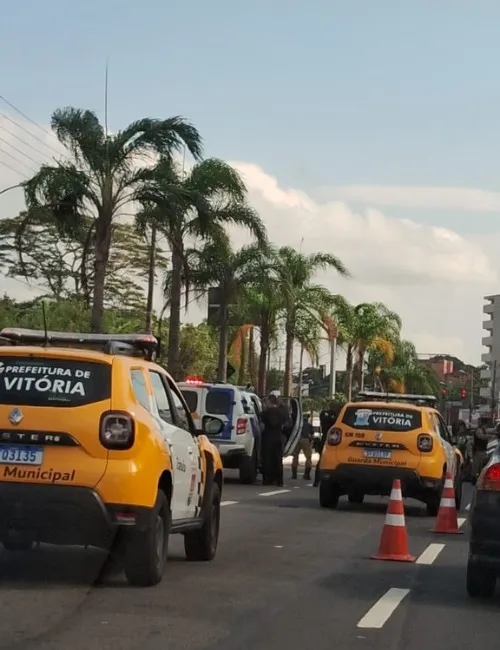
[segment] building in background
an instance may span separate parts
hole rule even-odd
[[[493,407],[494,416],[497,414],[498,408],[500,384],[499,372],[500,368],[500,294],[487,296],[484,299],[486,303],[483,307],[483,312],[486,316],[483,320],[483,327],[485,333],[482,339],[482,343],[486,350],[482,355],[482,361],[486,367],[481,370],[481,384],[480,395],[485,401],[480,408],[482,415],[490,415]]]

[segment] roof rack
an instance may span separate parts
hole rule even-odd
[[[0,339],[4,344],[17,345],[42,345],[54,347],[83,348],[97,349],[104,353],[113,355],[140,356],[150,361],[156,359],[159,349],[159,342],[155,336],[148,334],[105,334],[61,332],[15,328],[4,328],[0,333]]]
[[[402,394],[385,392],[367,391],[361,391],[357,393],[356,401],[373,401],[396,402],[402,402],[413,403],[419,405],[425,405],[433,407],[437,404],[437,397],[431,395]]]

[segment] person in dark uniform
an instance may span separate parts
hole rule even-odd
[[[286,408],[279,403],[278,397],[274,394],[270,394],[267,399],[267,403],[261,414],[261,426],[262,430],[261,443],[261,451],[263,482],[264,485],[274,485],[283,486],[283,453],[285,441],[284,429],[289,423],[289,416]]]
[[[324,447],[329,429],[332,427],[336,420],[341,407],[336,401],[332,400],[330,403],[328,408],[320,412],[321,442],[321,450]],[[319,484],[319,469],[321,457],[321,451],[315,470],[315,478],[313,484],[316,488]]]

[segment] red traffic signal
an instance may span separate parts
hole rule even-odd
[[[461,399],[465,399],[467,396],[467,391],[465,389],[461,389],[461,391],[460,395]]]
[[[442,397],[446,397],[447,395],[447,389],[445,388],[444,387],[441,391],[441,393]]]

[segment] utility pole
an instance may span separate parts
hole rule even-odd
[[[469,426],[471,426],[472,420],[472,414],[474,407],[474,393],[473,395],[474,387],[474,370],[475,369],[471,368],[470,373],[470,377],[469,400]]]
[[[335,399],[336,385],[336,363],[337,341],[337,334],[338,334],[336,326],[333,326],[330,335],[330,370],[329,393],[331,399]]]
[[[494,413],[496,398],[496,391],[495,393],[496,381],[497,362],[495,359],[492,363],[492,373],[491,396],[491,418],[494,419]]]

